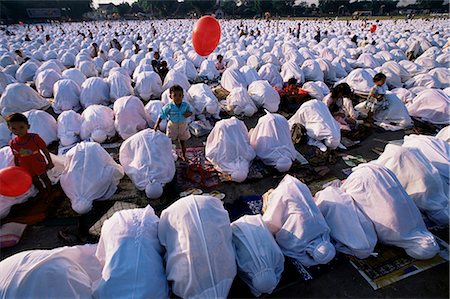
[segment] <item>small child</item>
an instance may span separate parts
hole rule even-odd
[[[182,160],[187,162],[186,155],[186,145],[185,141],[191,137],[186,120],[189,117],[193,114],[189,106],[186,102],[183,102],[183,89],[180,85],[175,85],[169,88],[170,93],[170,97],[172,101],[167,104],[163,107],[154,127],[154,131],[158,130],[161,120],[168,119],[168,122],[166,131],[166,135],[173,141],[178,139],[179,140],[182,152]]]
[[[216,68],[219,72],[221,74],[224,72],[226,67],[225,68],[225,63],[223,61],[223,56],[219,54],[217,57],[217,61],[215,62],[215,66]]]
[[[373,80],[375,85],[370,91],[368,98],[366,102],[365,107],[368,111],[368,117],[367,119],[369,122],[373,122],[373,114],[378,110],[386,110],[388,107],[388,102],[385,97],[386,89],[384,85],[386,80],[386,76],[382,73],[379,73],[374,76]]]
[[[165,60],[162,60],[158,69],[158,73],[162,81],[163,83],[164,81],[166,76],[169,71],[167,63]]]
[[[11,140],[9,144],[10,147],[14,156],[14,161],[15,165],[25,168],[29,173],[31,175],[33,184],[39,191],[39,193],[45,197],[51,195],[51,183],[46,171],[53,168],[54,166],[48,150],[45,143],[38,134],[28,133],[30,126],[27,119],[23,114],[17,113],[12,113],[6,117],[6,120],[8,128],[16,137]],[[45,188],[41,183],[40,179],[45,183]],[[41,152],[45,155],[46,161],[41,153]]]

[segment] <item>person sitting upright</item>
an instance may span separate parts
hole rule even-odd
[[[223,61],[223,56],[219,54],[217,57],[217,61],[215,62],[215,66],[216,68],[219,72],[221,74],[225,71],[226,67],[224,62]]]
[[[351,131],[355,127],[357,123],[357,114],[353,107],[351,99],[352,92],[350,86],[346,83],[341,83],[334,87],[331,93],[324,97],[323,101],[328,107],[335,120],[340,124],[341,130],[347,131]]]

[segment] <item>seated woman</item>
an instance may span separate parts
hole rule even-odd
[[[301,88],[301,86],[297,83],[297,79],[291,77],[286,84],[285,82],[282,89],[276,89],[280,96],[280,109],[289,112],[294,112],[299,108],[301,104],[311,99],[309,92]]]
[[[347,132],[351,131],[357,127],[357,114],[353,107],[352,102],[350,98],[352,94],[350,86],[346,83],[341,83],[334,87],[331,93],[324,97],[323,102],[326,104],[335,120],[340,124],[341,131]]]

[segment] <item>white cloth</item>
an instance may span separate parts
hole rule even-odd
[[[324,217],[331,230],[330,236],[335,240],[336,250],[347,254],[353,255],[360,259],[364,259],[368,257],[373,253],[377,240],[377,236],[373,225],[371,221],[356,205],[351,196],[343,192],[340,188],[329,186],[315,194],[314,200]]]
[[[164,80],[162,88],[164,90],[170,89],[169,88],[174,85],[178,85],[182,87],[185,91],[189,90],[189,89],[191,85],[188,80],[187,76],[181,71],[179,70],[171,69],[167,74]]]
[[[150,120],[150,117],[146,111],[142,102],[140,99],[134,96],[125,96],[116,100],[113,107],[114,115],[115,115],[114,120],[115,129],[124,140],[128,138],[139,131],[147,128]]]
[[[151,100],[144,107],[150,117],[149,127],[154,129],[154,125],[155,125],[160,114],[163,106],[165,106],[163,102],[159,100]],[[160,122],[159,129],[164,132],[166,130],[167,120],[164,119]]]
[[[173,282],[172,289],[175,295],[184,298],[226,298],[237,271],[236,268],[235,255],[232,243],[232,233],[228,214],[219,200],[213,197],[192,195],[180,199],[167,208],[162,212],[158,228],[158,238],[166,250],[165,258],[167,279]]]
[[[288,82],[289,79],[294,78],[296,79],[298,84],[303,84],[305,81],[305,76],[303,72],[299,66],[293,61],[287,61],[282,65],[280,74],[283,79],[284,82]]]
[[[201,77],[205,77],[209,80],[213,80],[219,77],[220,75],[218,70],[216,69],[214,61],[210,60],[204,60],[201,64],[199,69],[198,76]]]
[[[16,73],[16,77],[17,81],[21,83],[25,83],[33,80],[35,75],[38,68],[38,66],[35,62],[31,61],[26,62],[20,66]]]
[[[91,137],[95,141],[101,143],[105,141],[109,137],[113,137],[116,133],[114,123],[114,114],[113,110],[105,106],[99,105],[91,105],[84,110],[82,114],[83,121],[82,122],[80,132],[80,137],[83,141]]]
[[[152,71],[146,71],[139,74],[136,79],[136,84],[134,90],[137,96],[139,96],[142,100],[147,101],[153,98],[157,98],[161,96],[162,90],[162,82],[160,76],[156,73]]]
[[[71,149],[66,154],[67,160],[65,169],[60,178],[60,183],[63,190],[71,202],[72,209],[79,214],[83,214],[91,211],[93,200],[105,200],[111,197],[115,192],[120,180],[124,175],[122,166],[116,163],[106,150],[101,147],[97,142],[81,142]]]
[[[211,90],[209,86],[203,83],[202,83],[192,85],[188,91],[190,97],[190,102],[195,111],[194,111],[196,115],[203,114],[215,115],[215,116],[219,117],[220,111],[220,106],[217,98]]]
[[[74,81],[70,79],[63,79],[56,82],[53,87],[54,100],[52,106],[54,111],[59,114],[64,111],[70,110],[79,111],[81,108],[80,100],[80,96],[81,90],[78,84]]]
[[[450,100],[449,96],[442,91],[437,89],[426,89],[418,94],[407,106],[407,110],[411,116],[420,118],[425,121],[435,124],[450,124],[449,114],[450,116]]]
[[[267,165],[274,166],[279,172],[285,172],[289,170],[293,162],[296,158],[297,153],[292,142],[289,125],[287,121],[282,115],[268,113],[267,114],[259,118],[257,125],[249,133],[250,143],[254,149],[257,157]]]
[[[303,62],[301,69],[303,72],[305,81],[324,81],[324,75],[322,71],[318,62],[311,59],[308,59]]]
[[[117,212],[103,224],[100,239],[97,247],[96,256],[102,266],[102,276],[93,293],[93,298],[169,298],[169,290],[162,258],[162,247],[158,239],[158,226],[159,220],[149,204],[146,208],[125,210]]]
[[[58,140],[57,133],[57,123],[54,117],[48,113],[44,111],[38,110],[33,109],[24,113],[27,118],[30,125],[28,132],[38,134],[44,141],[48,145],[54,141]]]
[[[447,142],[448,144],[450,141],[450,125],[449,125],[440,130],[436,136],[434,137],[439,138]]]
[[[420,210],[424,211],[432,220],[439,224],[449,224],[449,207],[448,190],[445,190],[439,172],[419,150],[412,148],[407,148],[392,144],[388,144],[380,157],[374,162],[389,169],[394,173],[405,190]]]
[[[279,67],[271,63],[267,63],[262,66],[261,67],[258,72],[259,77],[260,76],[261,80],[266,80],[273,86],[275,86],[279,88],[282,88],[283,84],[283,79],[279,71]]]
[[[14,112],[21,113],[33,109],[46,109],[49,105],[48,101],[41,97],[37,92],[27,85],[22,83],[14,83],[9,85],[8,85],[0,98],[0,111],[1,115],[5,117],[10,114]]]
[[[51,250],[29,250],[18,253],[0,262],[0,297],[5,298],[90,298],[92,295],[92,284],[100,277],[101,271],[101,267],[95,255],[96,245],[88,245],[55,248]]]
[[[130,77],[122,74],[123,73],[118,72],[114,72],[109,75],[107,81],[109,83],[110,87],[110,98],[113,102],[122,97],[124,97],[135,94],[134,93],[134,91],[131,85],[131,81]]]
[[[60,140],[60,144],[63,146],[68,146],[72,144],[76,143],[80,140],[80,136],[81,126],[83,119],[81,115],[72,110],[62,112],[58,117],[57,122],[57,135]]]
[[[247,86],[251,85],[254,82],[261,79],[260,77],[254,68],[246,65],[245,65],[240,68],[240,71],[245,79]]]
[[[326,151],[327,147],[334,149],[339,146],[341,137],[340,126],[331,114],[328,108],[324,103],[317,100],[310,100],[300,106],[300,107],[294,115],[288,121],[290,128],[296,123],[299,123],[305,127],[309,138],[308,143],[319,147],[322,151]]]
[[[80,71],[77,69],[73,68],[71,69],[70,69],[63,71],[62,75],[62,79],[70,79],[76,82],[80,88],[85,80],[86,80],[86,76]]]
[[[248,92],[246,88],[241,87],[237,87],[232,89],[230,93],[226,99],[226,109],[231,112],[237,115],[244,115],[249,117],[256,113],[258,109],[257,108],[253,101],[250,97]]]
[[[244,215],[231,224],[233,235],[233,243],[235,250],[239,276],[250,288],[253,294],[258,297],[263,293],[271,294],[281,279],[281,275],[284,269],[284,256],[281,250],[271,234],[266,227],[262,219],[262,215]]]
[[[248,93],[251,98],[257,107],[262,107],[270,112],[274,112],[278,111],[279,106],[280,102],[280,97],[277,91],[270,85],[268,81],[264,80],[259,80],[251,83],[248,88]]]
[[[354,91],[355,93],[366,97],[369,95],[370,91],[374,84],[373,79],[375,72],[371,69],[365,69],[359,68],[350,72],[348,76],[344,80]]]
[[[255,152],[251,146],[248,135],[248,130],[243,122],[234,117],[228,119],[222,120],[216,123],[213,129],[210,133],[207,138],[205,149],[205,156],[214,166],[218,171],[226,173],[230,175],[232,180],[238,182],[243,182],[247,177],[249,169],[250,163],[255,157]]]
[[[405,105],[395,93],[388,92],[384,97],[387,102],[387,109],[379,109],[374,113],[373,118],[379,126],[385,129],[394,131],[403,129],[412,126],[413,124],[412,120]],[[354,107],[359,112],[366,115],[368,111],[365,105],[366,101],[365,101]]]
[[[98,77],[92,77],[94,78],[89,78],[83,83],[81,87],[80,100],[81,105],[86,109],[88,106],[96,104],[107,105],[110,101],[110,89],[108,84],[102,79]]]
[[[0,72],[0,95],[3,93],[8,85],[16,82],[16,81],[11,75],[7,74],[5,70],[2,71],[4,72]]]
[[[412,200],[405,191],[394,174],[388,169],[382,166],[374,164],[362,164],[353,169],[352,174],[348,177],[342,186],[342,190],[352,196],[359,208],[370,218],[374,225],[379,240],[383,243],[404,248],[407,254],[416,259],[429,259],[436,255],[439,251],[439,247],[433,236],[426,228],[419,211]]]
[[[194,81],[197,76],[197,72],[196,68],[193,63],[189,60],[186,60],[184,59],[174,65],[173,69],[181,72],[185,74],[188,80]],[[202,66],[203,64],[205,62],[202,62]]]
[[[330,230],[325,220],[320,211],[314,202],[310,191],[306,185],[290,175],[286,175],[273,192],[269,194],[267,201],[267,208],[263,216],[263,220],[268,228],[274,236],[284,254],[297,260],[306,266],[311,266],[319,264],[326,264],[334,258],[335,254],[335,248],[330,242],[329,234]]]
[[[233,89],[241,87],[245,89],[247,86],[246,80],[242,73],[237,69],[235,68],[228,68],[223,72],[220,83],[223,88],[228,91],[231,92]]]
[[[157,132],[152,129],[146,129],[134,135],[126,140],[120,147],[119,156],[120,163],[123,167],[125,172],[139,190],[145,190],[148,195],[153,195],[158,190],[150,190],[156,188],[161,191],[163,186],[174,178],[175,172],[175,163],[171,154],[172,148],[172,143],[170,139],[161,132]],[[158,189],[157,183],[160,185]],[[160,193],[156,198],[160,197]]]
[[[446,142],[439,138],[423,135],[409,135],[404,137],[403,147],[419,149],[424,155],[439,172],[441,176],[444,186],[444,190],[449,190],[450,178],[450,144]]]

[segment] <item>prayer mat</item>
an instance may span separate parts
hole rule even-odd
[[[380,244],[377,245],[375,251],[378,252],[378,257],[372,257],[362,260],[352,256],[348,256],[350,262],[371,286],[375,290],[391,284],[405,278],[419,273],[425,270],[446,262],[449,260],[448,244],[436,236],[435,238],[441,249],[438,255],[429,260],[417,260],[407,255],[402,248]]]
[[[191,188],[203,188],[208,189],[220,187],[221,182],[219,177],[219,173],[215,170],[213,165],[205,157],[205,147],[203,146],[188,147],[186,150],[187,163],[183,161],[176,164],[176,173],[177,183],[180,190],[185,190]],[[177,153],[181,156],[181,150],[177,148]]]

